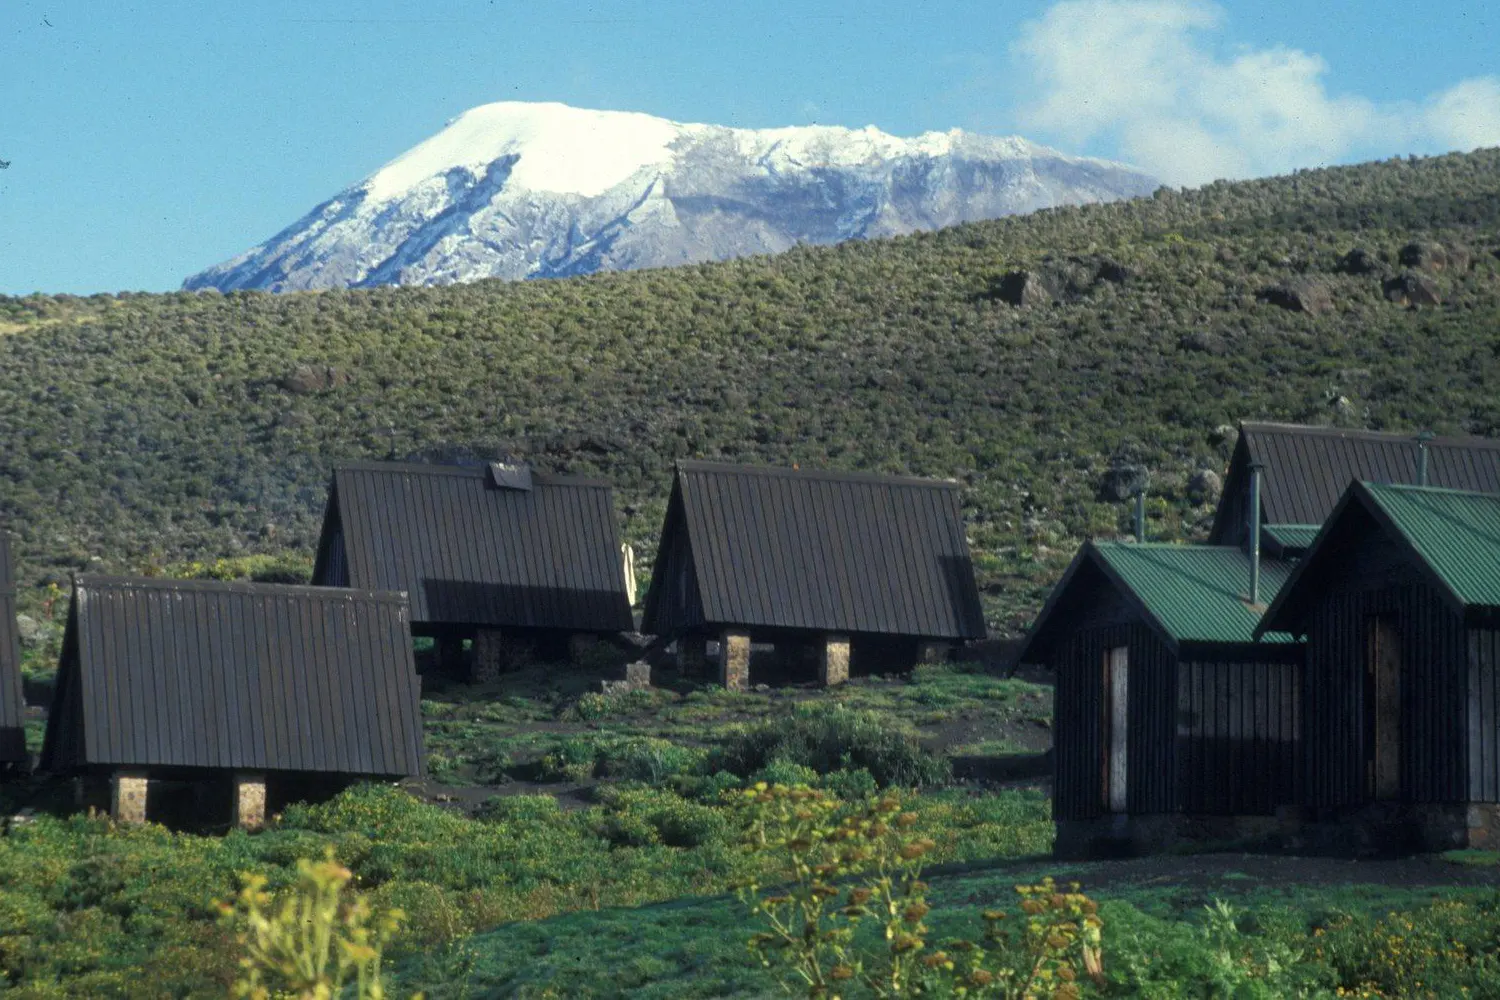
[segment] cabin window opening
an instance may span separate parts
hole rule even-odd
[[[1115,646],[1104,651],[1103,676],[1105,694],[1103,787],[1105,807],[1111,813],[1127,812],[1128,752],[1129,651],[1127,646]]]
[[[1369,796],[1376,800],[1394,800],[1400,796],[1401,738],[1401,700],[1402,646],[1394,615],[1373,615],[1366,621],[1366,647],[1364,715],[1366,783]]]

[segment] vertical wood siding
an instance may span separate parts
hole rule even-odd
[[[1309,618],[1303,702],[1305,717],[1305,792],[1307,804],[1322,807],[1357,805],[1368,800],[1365,678],[1369,621],[1375,615],[1391,615],[1400,638],[1402,663],[1401,802],[1449,802],[1466,800],[1467,694],[1471,678],[1470,649],[1462,619],[1427,585],[1411,582],[1368,590],[1342,589],[1326,594]]]
[[[1179,665],[1177,748],[1178,802],[1182,812],[1210,815],[1272,814],[1278,806],[1297,802],[1300,796],[1301,739],[1300,700],[1301,668],[1296,662],[1240,662],[1199,658]]]
[[[1467,801],[1500,802],[1500,632],[1490,629],[1470,628],[1468,635],[1467,748]]]
[[[1107,650],[1123,645],[1129,649],[1130,692],[1129,701],[1127,812],[1141,814],[1170,812],[1176,808],[1175,767],[1175,735],[1177,691],[1176,664],[1170,648],[1147,625],[1130,623],[1082,630],[1061,646],[1053,665],[1055,680],[1054,739],[1054,817],[1060,819],[1090,819],[1104,813],[1104,663]]]

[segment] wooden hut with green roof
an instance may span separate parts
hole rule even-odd
[[[1306,638],[1304,842],[1336,841],[1341,848],[1399,850],[1500,846],[1500,496],[1446,489],[1355,482],[1347,490],[1263,618],[1256,632],[1289,634]]]
[[[1265,605],[1251,599],[1252,559],[1239,547],[1090,541],[1078,553],[1030,630],[1021,654],[1024,662],[1048,664],[1055,675],[1053,806],[1059,856],[1158,850],[1179,839],[1243,839],[1271,834],[1278,808],[1297,800],[1302,770],[1299,763],[1301,646],[1288,636],[1254,637]],[[1262,601],[1276,594],[1292,569],[1288,563],[1267,559],[1259,562],[1259,595]]]

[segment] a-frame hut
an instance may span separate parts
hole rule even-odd
[[[151,782],[231,786],[234,821],[251,828],[263,822],[268,804],[296,797],[302,789],[340,785],[356,778],[398,778],[423,773],[423,734],[404,594],[282,585],[81,576],[75,582],[41,762],[42,770],[88,782],[110,779],[112,813],[123,822],[144,821]]]
[[[486,680],[509,666],[519,646],[553,657],[571,648],[575,656],[595,638],[634,629],[611,488],[600,481],[540,474],[521,464],[494,463],[473,467],[368,462],[340,467],[333,475],[313,577],[314,585],[405,591],[410,597],[413,635],[437,638],[441,657],[455,666],[464,640],[473,640],[472,677]]]
[[[702,669],[706,639],[717,637],[720,644],[719,680],[729,689],[748,684],[751,641],[815,649],[818,679],[829,685],[847,679],[852,655],[856,669],[901,666],[943,656],[953,644],[986,636],[956,483],[904,477],[683,461],[678,463],[643,615],[643,631],[676,642],[686,671]]]

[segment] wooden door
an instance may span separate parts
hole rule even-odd
[[[1127,812],[1129,663],[1128,647],[1120,646],[1106,650],[1104,662],[1104,682],[1106,693],[1106,706],[1104,722],[1105,736],[1104,745],[1106,757],[1103,770],[1104,798],[1107,811],[1114,813]]]
[[[1402,652],[1399,634],[1392,616],[1380,615],[1369,618],[1367,625],[1367,659],[1365,685],[1366,703],[1366,752],[1367,786],[1370,797],[1376,800],[1391,800],[1399,798],[1401,789],[1401,694]]]

